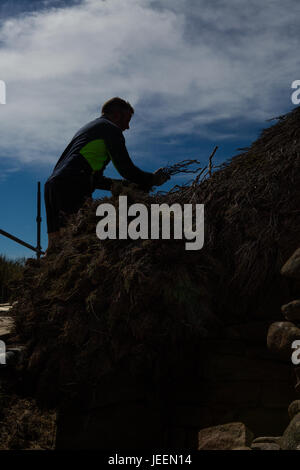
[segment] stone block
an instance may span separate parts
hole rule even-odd
[[[212,427],[200,430],[198,434],[198,450],[230,450],[234,448],[241,447],[249,447],[253,439],[253,434],[244,424],[239,422],[236,422]]]
[[[263,442],[259,443],[255,443],[251,445],[251,449],[254,450],[264,450],[262,451],[271,450],[281,450],[279,445],[275,443],[270,443]]]
[[[298,412],[293,418],[290,423],[285,430],[282,437],[281,442],[281,449],[286,450],[300,450],[300,415]]]
[[[291,357],[292,353],[291,346],[294,340],[300,340],[300,329],[296,327],[293,323],[289,322],[274,322],[270,327],[268,331],[267,338],[267,344],[269,349],[274,352],[283,354],[285,358]]]
[[[282,305],[281,310],[284,316],[288,321],[295,322],[299,321],[300,323],[300,300],[294,300],[288,303],[289,304]]]
[[[262,437],[255,438],[252,443],[253,446],[253,444],[264,443],[271,443],[275,444],[280,445],[281,437],[282,436],[260,436]]]
[[[293,419],[293,417],[300,413],[300,400],[295,400],[291,402],[288,408],[288,412],[290,419]]]
[[[281,274],[284,276],[295,279],[300,279],[300,248],[298,248],[293,254],[286,262],[283,266],[281,270]]]

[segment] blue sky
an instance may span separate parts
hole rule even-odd
[[[129,131],[125,132],[127,147],[135,164],[148,171],[187,158],[198,158],[205,164],[215,145],[220,146],[215,158],[216,164],[238,153],[237,148],[250,145],[257,137],[261,129],[272,124],[265,120],[293,109],[291,83],[300,77],[298,53],[300,34],[298,22],[300,5],[297,0],[216,0],[83,0],[70,1],[45,0],[3,0],[0,4],[0,79],[6,82],[6,104],[0,104],[0,228],[36,245],[36,185],[39,180],[43,185],[60,155],[79,127],[98,116],[102,103],[112,96],[120,96],[130,101],[136,111]],[[10,257],[32,256],[32,252],[0,236],[0,252]],[[43,205],[42,245],[45,249],[47,244],[45,214]],[[113,169],[108,167],[106,175],[118,177]],[[178,181],[174,179],[164,189]]]

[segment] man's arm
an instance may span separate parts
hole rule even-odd
[[[102,173],[102,171],[97,171],[93,174],[92,179],[92,186],[93,190],[98,189],[107,190],[111,190],[113,182],[114,181],[110,178],[104,177]]]
[[[116,130],[113,134],[109,136],[106,143],[109,151],[111,159],[115,167],[122,177],[130,181],[142,186],[146,186],[150,187],[154,185],[155,181],[154,174],[140,170],[139,168],[134,165],[128,153],[125,143],[125,139],[123,135],[121,130]]]

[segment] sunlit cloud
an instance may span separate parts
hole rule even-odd
[[[153,138],[177,138],[183,135],[198,135],[215,140],[235,137],[234,128],[228,134],[220,127],[222,122],[244,119],[252,122],[266,119],[275,115],[286,105],[292,81],[299,78],[296,44],[300,34],[295,19],[300,10],[297,2],[288,0],[283,8],[282,2],[275,0],[263,2],[257,0],[244,4],[237,0],[209,2],[202,0],[184,2],[176,0],[153,1],[149,0],[86,0],[78,5],[59,7],[46,9],[4,20],[0,24],[0,79],[6,82],[6,105],[0,105],[1,132],[0,155],[10,156],[22,162],[43,163],[55,162],[69,140],[81,125],[99,115],[101,104],[112,96],[121,96],[129,100],[136,109],[131,132],[126,135],[132,147]]]

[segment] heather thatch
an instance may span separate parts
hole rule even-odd
[[[226,324],[245,322],[253,316],[262,315],[284,303],[287,284],[280,276],[280,268],[284,262],[299,245],[300,159],[300,109],[297,108],[272,127],[263,131],[261,137],[247,151],[232,158],[210,176],[202,170],[191,184],[175,188],[166,194],[148,195],[126,188],[125,192],[132,202],[205,203],[205,247],[197,252],[186,252],[182,241],[176,240],[99,241],[95,234],[96,219],[95,211],[99,201],[88,203],[70,222],[59,248],[42,261],[28,260],[15,312],[17,336],[27,347],[27,365],[24,371],[28,373],[34,385],[34,393],[49,405],[54,405],[64,398],[69,399],[118,368],[124,367],[134,375],[158,377],[176,376],[180,368],[180,357],[184,356],[182,369],[187,368],[187,358],[193,356],[201,339],[222,336]],[[115,194],[109,201],[117,205],[117,198]]]
[[[22,272],[25,261],[24,259],[11,260],[0,254],[0,303],[2,303],[13,300],[12,297],[13,283],[17,283],[20,279],[22,275]]]
[[[29,261],[25,270],[24,284],[16,310],[16,329],[21,341],[27,345],[28,370],[38,381],[39,395],[54,405],[61,392],[69,394],[68,383],[72,391],[82,384],[91,383],[129,361],[133,375],[145,374],[147,370],[155,368],[161,356],[168,352],[170,361],[172,348],[177,349],[179,344],[191,344],[192,340],[213,336],[222,329],[222,324],[213,313],[211,307],[213,293],[211,286],[218,282],[220,267],[213,258],[201,252],[195,253],[185,251],[182,240],[153,241],[149,240],[127,241],[107,240],[101,243],[95,236],[96,202],[86,205],[68,227],[60,249],[39,262],[35,260]],[[163,376],[168,365],[161,364],[155,374]]]

